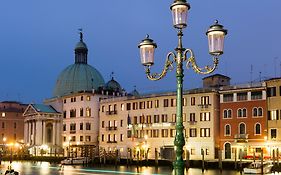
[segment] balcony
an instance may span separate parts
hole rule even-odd
[[[106,115],[116,115],[117,113],[116,109],[115,111],[106,111]]]
[[[106,127],[106,130],[109,131],[113,131],[117,130],[117,127],[115,126],[109,126],[111,127]]]
[[[210,105],[211,107],[211,104],[210,104],[198,104],[198,108],[199,107],[202,109],[208,109]]]
[[[189,125],[196,125],[197,123],[197,121],[188,121]]]
[[[76,130],[70,130],[70,134],[76,134]]]
[[[106,142],[108,143],[117,143],[117,141],[113,141],[109,140],[109,141]]]
[[[248,134],[235,134],[234,138],[236,139],[236,142],[240,143],[243,142],[241,143],[245,142],[248,142]]]

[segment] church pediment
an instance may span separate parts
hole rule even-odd
[[[26,116],[37,115],[38,113],[30,103],[23,114],[23,116]]]

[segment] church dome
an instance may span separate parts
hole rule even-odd
[[[121,86],[117,81],[116,82],[112,76],[112,78],[112,79],[105,84],[105,89],[111,91],[120,92],[121,94],[122,90]]]
[[[59,97],[64,96],[69,94],[83,91],[87,91],[98,90],[98,88],[104,86],[104,80],[102,76],[97,69],[87,64],[87,56],[88,50],[86,45],[83,41],[83,36],[81,32],[80,34],[80,42],[78,42],[75,48],[75,64],[73,64],[67,67],[62,71],[58,77],[54,90],[53,95],[55,97]]]

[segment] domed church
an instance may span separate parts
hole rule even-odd
[[[52,139],[56,142],[47,142],[44,140],[40,141],[40,144],[45,145],[49,148],[51,148],[55,145],[60,145],[60,154],[69,157],[91,157],[97,153],[99,128],[99,104],[102,99],[105,99],[124,95],[124,91],[118,82],[112,78],[111,80],[105,83],[104,79],[100,72],[95,68],[88,64],[88,49],[86,44],[84,41],[82,32],[80,32],[80,40],[76,45],[74,50],[75,54],[75,62],[67,67],[59,74],[53,92],[53,97],[44,101],[46,106],[51,106],[53,109],[61,114],[60,127],[55,128],[58,131],[50,133],[39,132],[43,137],[37,136],[33,138],[45,138],[45,135],[49,137],[59,138],[61,139]],[[47,150],[48,154],[54,154],[54,149]],[[37,151],[37,155],[40,151],[40,145],[37,144]],[[51,131],[55,131],[53,127],[48,129]],[[56,126],[58,125],[49,125],[49,127]],[[37,142],[33,140],[33,143],[39,143],[37,140]],[[49,131],[43,128],[42,128],[43,131]],[[56,154],[59,152],[56,148]],[[40,120],[44,121],[41,116]],[[46,126],[42,124],[43,125],[39,127]]]

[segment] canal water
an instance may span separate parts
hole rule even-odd
[[[20,173],[20,175],[91,175],[89,174],[98,175],[130,175],[134,174],[145,175],[169,175],[173,173],[171,167],[157,167],[159,168],[151,167],[141,167],[129,166],[131,167],[124,166],[120,166],[116,167],[112,166],[96,166],[92,167],[74,166],[61,166],[57,164],[52,164],[48,162],[33,162],[23,161],[19,162],[12,162],[12,168]],[[239,175],[244,174],[237,171],[229,170],[224,170],[221,172],[218,170],[205,170],[203,173],[201,169],[194,168],[190,168],[186,173],[186,175]],[[0,166],[0,174],[4,174],[6,169],[11,164],[8,162],[3,162]],[[275,175],[279,173],[277,173],[270,173]]]

